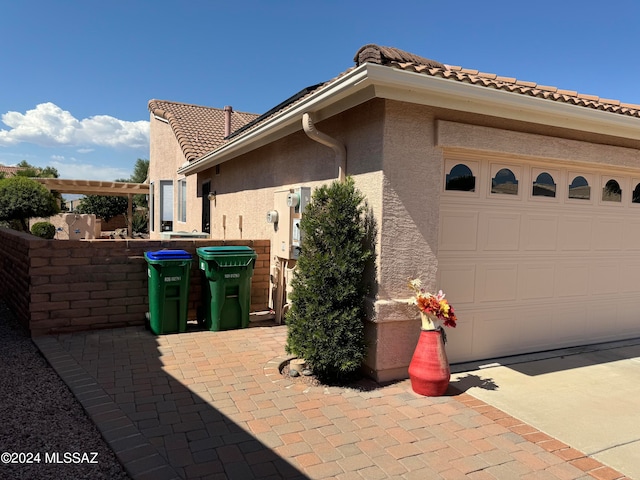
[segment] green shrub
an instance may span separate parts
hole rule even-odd
[[[286,351],[306,360],[321,380],[342,382],[354,377],[359,370],[366,351],[364,339],[364,273],[367,262],[373,255],[371,247],[367,245],[366,211],[363,205],[364,197],[355,187],[352,179],[348,178],[344,183],[337,182],[318,188],[314,193],[311,201],[304,211],[300,225],[302,236],[301,250],[292,281],[291,307],[286,316],[288,331]]]
[[[53,239],[56,233],[56,229],[54,225],[48,222],[35,222],[31,228],[31,233],[36,236],[46,239]]]
[[[145,210],[141,210],[133,213],[132,222],[132,228],[134,233],[139,233],[144,234],[148,233],[148,212]]]

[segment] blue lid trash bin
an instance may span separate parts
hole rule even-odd
[[[249,325],[251,283],[257,254],[253,249],[247,246],[217,246],[215,247],[201,247],[196,249],[199,260],[199,267],[202,272],[202,291],[205,329],[215,331],[245,328]]]
[[[184,250],[162,250],[153,252],[144,252],[145,258],[148,264],[149,324],[151,330],[156,334],[164,334],[185,332],[187,325],[188,305],[191,267],[193,256]]]

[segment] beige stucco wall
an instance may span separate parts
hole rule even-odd
[[[38,218],[30,219],[29,224],[30,229],[34,223],[45,221],[51,223],[56,227],[56,233],[55,238],[59,240],[70,240],[91,239],[100,238],[101,228],[101,222],[95,215],[91,214],[62,213],[46,218]]]
[[[439,196],[439,183],[442,172],[442,153],[434,147],[435,142],[433,113],[429,108],[388,101],[385,110],[383,158],[384,158],[383,207],[381,218],[379,253],[379,289],[375,307],[374,324],[367,329],[367,338],[370,348],[366,364],[370,374],[383,381],[407,376],[407,368],[417,341],[420,325],[417,312],[408,306],[410,292],[407,287],[409,279],[420,277],[428,289],[434,288],[437,269],[437,256]]]
[[[298,186],[315,187],[335,180],[338,172],[336,161],[332,150],[310,139],[301,131],[279,141],[220,165],[218,175],[214,167],[198,175],[200,183],[211,178],[211,190],[216,192],[215,200],[211,202],[211,228],[212,238],[220,239],[231,238],[269,238],[274,232],[274,225],[266,223],[266,212],[275,208],[273,193]],[[382,203],[381,192],[382,114],[383,102],[372,102],[344,115],[316,124],[319,130],[345,143],[347,151],[347,174],[352,175],[377,217],[381,214]],[[242,230],[239,220],[242,215]]]
[[[438,147],[452,151],[468,152],[474,155],[483,154],[501,158],[519,157],[523,159],[546,160],[550,162],[573,162],[584,165],[589,164],[601,166],[602,164],[637,169],[640,164],[640,142],[636,142],[636,149],[625,146],[617,146],[614,138],[600,138],[600,144],[593,141],[582,141],[566,138],[519,132],[477,125],[471,125],[458,122],[439,120],[437,124],[437,141]],[[629,145],[628,141],[620,139],[620,143]],[[596,141],[597,137],[588,137]]]
[[[169,180],[173,182],[174,203],[173,216],[173,231],[201,231],[202,202],[198,195],[198,181],[196,175],[186,176],[188,207],[186,213],[186,222],[178,222],[179,207],[178,180],[185,177],[177,175],[177,170],[185,161],[183,153],[169,124],[155,118],[153,113],[150,118],[150,153],[149,178],[153,185],[154,207],[152,213],[154,217],[154,228],[150,233],[150,239],[159,239],[161,231],[160,212],[160,180]]]

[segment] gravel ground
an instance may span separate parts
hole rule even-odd
[[[38,480],[43,479],[107,479],[124,480],[130,478],[83,409],[64,383],[46,361],[6,305],[0,302],[0,479]],[[35,463],[24,463],[29,459]],[[87,463],[92,460],[98,463]]]

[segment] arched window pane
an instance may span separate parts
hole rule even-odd
[[[572,199],[590,199],[590,187],[586,179],[581,176],[576,176],[572,182],[569,186],[569,192],[568,197]]]
[[[556,193],[556,185],[551,175],[545,172],[540,174],[533,183],[533,196],[540,196],[555,197]]]
[[[602,198],[603,201],[621,202],[621,198],[622,192],[620,187],[617,181],[612,179],[608,181],[603,189]]]
[[[633,192],[632,203],[640,203],[640,183],[638,184],[637,184]]]
[[[503,168],[497,172],[496,176],[492,180],[492,193],[504,194],[517,195],[518,191],[518,181],[512,171],[506,168]]]
[[[475,178],[470,168],[463,164],[457,164],[451,169],[450,173],[446,175],[446,190],[468,191],[472,192],[475,191]]]

